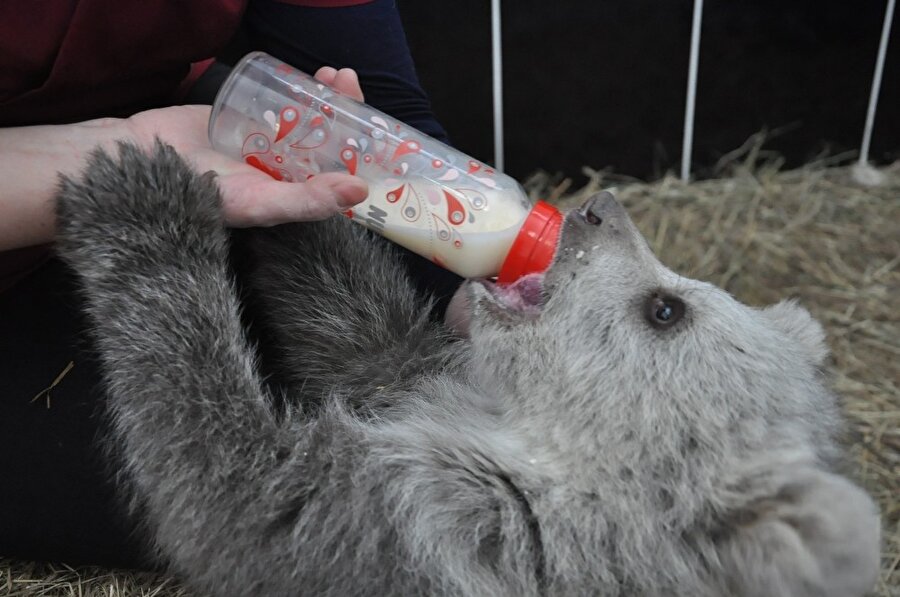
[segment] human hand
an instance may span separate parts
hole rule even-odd
[[[257,169],[215,151],[208,142],[207,129],[211,108],[207,106],[177,106],[141,112],[128,119],[128,123],[139,144],[150,147],[156,137],[173,147],[200,172],[214,171],[221,190],[226,223],[234,227],[270,226],[288,222],[323,219],[342,211],[364,200],[369,192],[365,181],[357,177],[341,173],[322,173],[305,182],[293,183],[278,181]],[[356,74],[352,69],[336,70],[330,67],[323,67],[316,72],[315,77],[324,83],[361,102],[363,97]]]

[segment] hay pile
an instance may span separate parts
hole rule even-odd
[[[833,353],[834,385],[844,398],[844,409],[850,423],[849,440],[859,479],[880,503],[884,524],[882,574],[874,594],[881,596],[900,595],[900,351],[900,308],[893,302],[900,293],[900,164],[884,170],[888,184],[868,189],[853,182],[847,168],[829,168],[824,162],[793,171],[779,172],[777,167],[747,167],[753,160],[731,166],[729,176],[685,185],[670,176],[652,185],[619,179],[588,169],[589,185],[568,195],[569,182],[538,174],[528,183],[533,193],[565,205],[575,205],[598,188],[618,187],[617,194],[660,257],[669,266],[685,275],[714,282],[750,305],[763,305],[796,296],[825,327]],[[99,596],[113,597],[139,595],[169,597],[189,595],[175,583],[162,577],[0,561],[0,595]]]

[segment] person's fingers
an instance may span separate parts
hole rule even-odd
[[[329,66],[323,66],[316,71],[314,77],[323,83],[327,85],[332,86],[335,78],[338,73],[337,69]]]
[[[343,173],[323,173],[303,183],[290,183],[255,177],[249,180],[243,175],[233,176],[221,181],[226,219],[228,224],[235,227],[270,226],[288,222],[324,219],[349,208],[364,200],[368,194],[368,187],[363,179]]]
[[[311,193],[316,193],[323,191],[333,194],[338,209],[345,209],[361,202],[367,198],[369,190],[367,182],[359,177],[342,173],[333,172],[320,174],[302,184],[307,187],[306,192]],[[282,183],[286,188],[289,183]]]
[[[363,101],[364,99],[362,91],[360,87],[357,73],[352,68],[344,68],[337,70],[332,67],[325,66],[316,71],[315,78],[348,96],[359,101]]]
[[[359,84],[358,76],[355,70],[348,68],[342,68],[337,72],[331,85],[333,87],[342,93],[360,101],[364,100],[363,94]]]

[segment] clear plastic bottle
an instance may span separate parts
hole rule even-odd
[[[526,274],[545,270],[554,254],[562,217],[554,207],[542,202],[533,205],[520,185],[512,178],[368,106],[346,96],[265,53],[255,52],[241,59],[217,95],[209,123],[209,137],[214,149],[259,168],[279,180],[303,181],[319,173],[331,171],[349,172],[365,179],[370,187],[367,200],[344,213],[352,220],[462,276],[471,278],[497,276],[501,283],[511,282]]]

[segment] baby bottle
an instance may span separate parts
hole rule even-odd
[[[545,270],[552,260],[562,220],[560,212],[543,201],[533,205],[517,181],[462,153],[332,89],[317,80],[264,53],[254,51],[239,62],[217,95],[209,123],[209,138],[214,149],[247,163],[282,181],[303,181],[321,172],[338,171],[360,176],[370,185],[368,199],[344,213],[358,223],[466,278],[497,276],[500,283],[510,283],[526,274]]]

